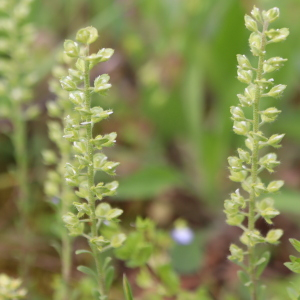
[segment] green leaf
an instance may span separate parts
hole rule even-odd
[[[111,266],[110,267],[109,266],[105,272],[106,276],[105,277],[105,281],[106,289],[109,290],[110,290],[110,288],[114,278],[114,272],[115,274],[114,268],[115,267]]]
[[[131,287],[128,280],[127,279],[126,275],[124,273],[123,278],[123,289],[125,297],[125,300],[133,300],[133,296],[132,292]]]
[[[173,295],[177,293],[178,293],[180,286],[180,281],[177,275],[168,263],[165,265],[159,266],[157,269],[157,273],[165,287],[168,291],[170,293]]]
[[[295,239],[289,239],[290,242],[297,251],[300,252],[300,241],[299,241]]]
[[[239,270],[241,271],[238,271],[238,275],[241,281],[245,286],[249,287],[252,283],[248,275],[249,274],[247,274],[243,271]]]
[[[267,251],[263,253],[261,257],[256,263],[257,269],[256,268],[256,273],[257,277],[261,277],[260,276],[266,267],[270,259],[270,253],[271,252]]]
[[[294,289],[290,287],[287,288],[287,289],[289,297],[292,299],[290,300],[299,300],[299,296],[300,296],[298,292]]]
[[[90,251],[83,249],[79,249],[81,250],[76,250],[75,253],[77,255],[81,254],[86,253],[93,255],[94,254]]]
[[[103,270],[107,270],[109,267],[109,265],[112,260],[112,258],[110,257],[106,257],[103,264]]]
[[[96,273],[91,269],[85,266],[84,266],[81,265],[77,267],[77,270],[87,275],[89,275],[93,277],[97,282],[98,278],[98,277]]]
[[[118,190],[118,199],[147,199],[152,197],[158,194],[163,190],[171,186],[180,186],[182,183],[182,176],[177,170],[173,168],[168,166],[156,165],[149,165],[140,170],[133,174],[128,176],[120,181],[120,186]]]

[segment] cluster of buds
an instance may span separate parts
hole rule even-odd
[[[255,244],[264,243],[276,244],[284,232],[280,229],[271,229],[264,237],[254,226],[256,220],[261,217],[269,224],[272,224],[272,219],[280,213],[274,207],[274,201],[268,195],[279,191],[284,183],[280,180],[271,182],[266,185],[257,175],[264,170],[272,173],[279,162],[275,153],[269,153],[259,158],[259,150],[269,146],[275,148],[279,147],[284,134],[275,134],[270,137],[266,137],[261,130],[262,124],[274,122],[281,111],[274,107],[263,110],[259,110],[259,103],[262,98],[268,97],[279,98],[282,94],[286,86],[281,84],[274,86],[273,79],[266,78],[267,74],[279,69],[286,60],[280,57],[275,57],[265,60],[266,45],[285,40],[289,33],[288,28],[276,29],[268,29],[268,25],[279,17],[279,8],[274,8],[262,12],[255,6],[250,16],[245,15],[245,27],[252,32],[249,39],[250,50],[254,56],[258,57],[258,68],[253,67],[246,55],[237,55],[238,66],[237,70],[238,80],[248,85],[245,89],[243,94],[238,94],[239,105],[230,108],[233,122],[233,129],[236,134],[245,136],[246,149],[238,149],[238,155],[229,157],[228,159],[231,181],[240,182],[244,191],[242,194],[238,188],[225,203],[225,211],[227,218],[227,223],[234,226],[238,226],[244,230],[240,242],[248,247],[248,252],[236,245],[231,245],[229,259],[241,265],[244,261],[244,257],[250,252],[249,248],[255,248]],[[254,269],[259,265],[253,257],[248,259],[248,270],[246,266],[246,272]],[[245,107],[253,107],[253,119],[247,119]],[[247,217],[248,221],[248,229],[242,224]],[[249,281],[256,279],[252,277]],[[254,267],[249,265],[254,263]]]
[[[30,7],[32,0],[26,0],[16,1],[2,0],[0,6],[1,19],[0,24],[0,31],[1,35],[0,42],[0,51],[1,55],[0,64],[0,73],[1,77],[0,84],[0,98],[8,98],[1,102],[1,108],[0,113],[2,117],[11,118],[13,123],[18,122],[13,119],[20,110],[15,108],[22,106],[22,114],[19,116],[22,121],[30,120],[36,117],[39,113],[38,107],[34,105],[28,105],[32,98],[32,86],[37,82],[37,77],[34,68],[33,56],[28,54],[31,50],[32,45],[35,38],[35,31],[33,25],[28,22],[28,18],[30,11]],[[17,125],[13,124],[15,128]],[[8,99],[11,101],[6,101]]]
[[[10,277],[5,274],[0,274],[0,299],[7,300],[11,300],[24,299],[26,295],[27,291],[23,288],[21,286],[22,283],[20,279],[14,279]]]
[[[105,270],[99,267],[99,254],[111,248],[119,248],[125,240],[125,235],[121,233],[109,236],[101,235],[101,226],[107,224],[118,222],[118,217],[124,212],[120,209],[113,208],[107,203],[96,203],[105,197],[115,195],[118,185],[118,181],[95,183],[95,175],[97,171],[102,171],[109,175],[113,176],[119,163],[110,161],[101,149],[114,146],[117,134],[113,132],[108,134],[93,136],[92,131],[95,124],[106,119],[112,114],[112,110],[105,110],[98,106],[91,107],[91,95],[96,94],[105,95],[111,86],[109,82],[109,75],[105,74],[98,76],[94,81],[94,85],[90,87],[90,70],[100,62],[107,61],[112,55],[114,51],[110,49],[101,49],[95,54],[89,54],[89,45],[97,40],[98,36],[97,30],[91,26],[77,31],[76,41],[66,40],[64,44],[65,54],[71,58],[76,60],[74,69],[69,69],[67,75],[60,78],[60,82],[63,89],[68,92],[70,102],[73,106],[76,114],[65,116],[64,138],[72,143],[72,153],[74,153],[75,161],[67,162],[65,166],[65,177],[68,184],[73,187],[77,188],[76,195],[85,200],[73,203],[78,213],[69,212],[62,217],[71,236],[77,236],[82,235],[87,238],[92,250],[96,263],[99,280],[99,294],[106,300],[106,287],[103,281]]]

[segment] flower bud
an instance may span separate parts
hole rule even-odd
[[[77,91],[69,93],[69,100],[76,105],[82,106],[85,102],[85,97],[84,93],[79,91]]]
[[[97,92],[102,93],[108,90],[111,86],[112,85],[108,83],[110,76],[106,74],[104,74],[97,77],[94,82],[94,91]]]
[[[225,210],[224,211],[226,214],[233,215],[237,214],[239,211],[239,205],[236,204],[238,203],[235,203],[230,200],[225,200],[224,205]]]
[[[88,204],[84,202],[85,203],[75,202],[73,204],[76,208],[80,214],[80,218],[81,217],[85,214],[89,215],[91,214],[91,210]]]
[[[230,109],[230,111],[232,115],[232,119],[236,121],[241,121],[245,120],[245,117],[243,111],[240,107],[231,106]]]
[[[281,229],[274,229],[270,230],[267,234],[266,239],[265,237],[266,242],[270,243],[271,244],[278,244],[278,240],[280,239],[283,234],[283,230]]]
[[[244,55],[237,54],[239,55],[237,55],[237,59],[239,66],[243,69],[252,69],[251,63],[250,62],[248,58]]]
[[[267,188],[267,190],[269,193],[273,193],[279,191],[280,188],[284,185],[284,181],[280,180],[276,181],[274,181],[270,182]]]
[[[249,122],[243,121],[237,122],[239,121],[235,121],[234,124],[233,129],[236,134],[241,135],[247,135],[249,132],[250,126]]]
[[[100,50],[99,50],[97,54],[98,55],[102,56],[101,57],[101,60],[99,61],[103,62],[106,61],[110,59],[114,52],[114,50],[109,48],[104,48]]]
[[[263,69],[265,73],[267,73],[272,72],[277,70],[282,66],[284,65],[282,64],[288,60],[280,57],[273,57],[264,62]]]
[[[63,89],[69,91],[73,91],[77,89],[76,83],[73,80],[70,76],[67,76],[63,77],[60,81],[61,85]]]
[[[259,182],[258,183],[252,184],[252,187],[254,191],[256,196],[258,197],[261,194],[266,192],[266,189],[263,183]]]
[[[115,171],[116,167],[121,163],[117,162],[107,162],[102,166],[101,170],[112,176],[116,175],[115,174]]]
[[[251,106],[252,102],[252,100],[251,100],[244,95],[240,94],[237,94],[237,96],[240,102],[241,106]]]
[[[91,241],[89,242],[97,246],[97,249],[101,252],[103,250],[104,246],[106,246],[109,242],[110,241],[106,239],[102,236],[100,236],[98,237],[92,238],[88,241]]]
[[[280,29],[272,29],[268,31],[265,32],[267,36],[270,40],[269,39],[268,43],[273,43],[280,42],[286,40],[286,39],[289,34],[289,29],[287,28],[282,28]]]
[[[79,30],[76,35],[76,40],[84,44],[90,44],[97,40],[98,36],[98,32],[97,29],[91,26],[84,28]]]
[[[249,42],[249,43],[251,51],[254,56],[258,56],[262,55],[261,46],[262,48],[262,38],[260,34],[258,33],[254,33],[254,32],[250,35]]]
[[[256,32],[258,31],[257,22],[248,15],[245,15],[244,19],[245,21],[245,25],[247,29],[251,31]]]
[[[229,177],[231,181],[237,182],[241,182],[245,180],[247,176],[248,172],[246,171],[241,171],[237,172],[230,170],[231,175]]]
[[[64,45],[64,49],[66,54],[70,57],[78,57],[79,55],[80,49],[78,43],[75,42],[71,40],[65,40]]]
[[[228,158],[228,162],[230,166],[233,170],[235,169],[239,169],[238,170],[242,168],[242,161],[237,157],[231,156],[229,157]]]
[[[235,203],[243,208],[245,207],[245,201],[244,197],[240,195],[239,189],[238,189],[234,192],[236,193],[231,193],[231,200]]]
[[[46,181],[44,185],[44,190],[46,195],[54,197],[58,195],[59,193],[59,187],[57,183],[50,181]]]
[[[104,218],[107,213],[111,210],[111,206],[107,203],[103,202],[104,203],[100,203],[96,208],[95,213],[97,217],[99,217]]]
[[[79,222],[79,218],[78,220],[77,216],[70,212],[68,213],[62,217],[63,221],[69,226],[76,226]]]
[[[265,167],[269,172],[273,172],[273,168],[279,165],[281,163],[275,159],[277,159],[277,155],[274,153],[270,153],[266,155],[259,160],[259,164]]]
[[[230,251],[231,255],[227,258],[232,261],[237,261],[242,262],[244,258],[244,254],[243,250],[234,244],[231,244],[230,247]]]
[[[237,214],[233,216],[228,216],[226,220],[226,223],[229,225],[233,226],[237,226],[241,225],[241,224],[243,221],[245,217],[245,216],[241,214]]]
[[[266,94],[266,96],[275,97],[273,98],[278,98],[282,96],[284,89],[285,91],[286,85],[285,85],[280,84],[275,86]]]
[[[257,86],[255,84],[251,84],[246,88],[245,89],[244,94],[251,103],[252,104],[255,99],[256,89]]]
[[[50,150],[43,150],[42,153],[43,159],[45,164],[50,165],[51,165],[56,163],[58,159],[56,153],[54,151]]]
[[[248,246],[254,246],[259,243],[263,243],[265,240],[258,230],[254,230],[252,231],[245,231],[242,235],[240,239],[242,243]]]
[[[50,101],[46,103],[46,105],[49,116],[54,117],[61,117],[62,113],[61,109],[58,104],[54,101]]]
[[[275,134],[273,135],[269,138],[269,139],[267,143],[271,146],[276,147],[274,148],[279,148],[280,146],[279,144],[283,138],[285,134],[283,134],[277,135],[279,134]]]
[[[262,23],[263,21],[261,13],[259,9],[255,6],[254,7],[251,12],[251,14],[258,22]]]
[[[122,233],[115,235],[111,237],[111,239],[110,243],[111,247],[116,248],[118,248],[123,245],[123,244],[126,239],[126,235]]]
[[[240,158],[242,161],[248,164],[252,163],[251,162],[251,158],[250,153],[240,148],[238,148],[238,151],[237,149]]]
[[[278,18],[280,13],[279,8],[275,7],[267,11],[262,11],[262,16],[264,21],[269,23],[273,22]]]
[[[92,123],[96,123],[109,117],[113,112],[112,110],[104,110],[100,107],[94,107],[91,109],[92,115]]]
[[[245,70],[238,68],[237,72],[238,76],[237,77],[239,81],[243,83],[250,84],[252,80],[252,77],[253,75],[251,70]]]
[[[105,216],[106,220],[110,221],[117,218],[118,217],[122,214],[123,214],[123,210],[122,209],[114,208],[115,209],[110,209],[106,214]]]
[[[274,107],[270,107],[272,108],[269,108],[264,111],[260,112],[262,121],[265,122],[271,122],[275,121],[278,115],[281,111]]]

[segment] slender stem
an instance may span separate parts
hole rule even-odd
[[[63,281],[63,290],[61,300],[69,300],[70,290],[71,265],[72,259],[72,239],[68,233],[68,229],[62,226],[62,255],[62,269],[61,269]],[[70,187],[63,183],[62,187],[61,196],[62,205],[60,213],[60,216],[67,214],[70,208],[69,197],[70,191]],[[65,166],[68,161],[69,157],[69,151],[65,151],[67,152],[62,154],[61,166]]]
[[[18,182],[19,189],[18,196],[18,206],[20,218],[19,226],[19,230],[22,231],[23,245],[24,248],[21,252],[21,256],[20,261],[22,262],[19,269],[20,275],[24,280],[26,279],[30,263],[28,255],[29,253],[27,248],[29,243],[28,241],[29,235],[28,223],[29,217],[29,201],[28,158],[28,153],[26,145],[26,137],[27,129],[26,122],[23,117],[22,108],[20,104],[13,100],[12,101],[12,110],[13,112],[12,121],[14,129],[13,136],[13,140],[16,163],[16,174]]]
[[[91,142],[92,137],[92,130],[91,115],[88,115],[86,121],[88,123],[86,126],[87,139],[88,159],[89,162],[87,176],[89,195],[89,206],[91,210],[91,237],[94,238],[98,236],[97,225],[97,221],[95,211],[95,197],[92,188],[94,185],[94,179],[93,150],[93,146]],[[98,277],[99,291],[102,297],[106,297],[106,292],[104,280],[104,274],[103,274],[101,258],[97,249],[96,245],[90,244],[92,250],[94,255]],[[84,84],[84,91],[86,103],[86,107],[89,111],[91,107],[90,86],[89,61],[85,61]],[[86,49],[86,57],[89,53],[89,48],[87,44]]]
[[[248,247],[249,259],[248,264],[250,279],[252,283],[251,288],[251,300],[257,300],[257,283],[255,263],[255,244],[253,247],[249,242]],[[262,53],[259,57],[258,66],[256,74],[256,80],[260,81],[262,79],[263,71],[263,64],[265,56],[266,39],[265,34],[268,25],[265,21],[263,28],[262,34],[261,53]],[[261,91],[259,86],[257,83],[256,87],[254,104],[253,105],[253,132],[256,133],[259,131],[259,104],[261,96]],[[256,197],[254,188],[252,186],[250,194],[249,204],[248,231],[254,231],[255,227],[255,209]],[[252,184],[255,184],[257,182],[258,170],[258,141],[254,139],[253,143],[252,158],[251,172]]]

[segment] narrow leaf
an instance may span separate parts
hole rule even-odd
[[[262,257],[258,260],[256,264],[257,268],[256,273],[257,277],[261,277],[260,276],[266,267],[270,259],[270,253],[271,252],[267,251],[263,253]]]
[[[123,276],[123,289],[125,297],[125,300],[134,300],[133,297],[131,287],[127,278],[125,274]]]
[[[109,290],[110,290],[110,288],[114,278],[114,272],[115,274],[114,267],[110,266],[106,271],[105,273],[106,273],[105,283],[106,285],[106,289]]]
[[[77,255],[84,253],[87,253],[92,255],[94,254],[90,251],[82,249],[78,250],[76,250],[75,253]]]
[[[89,275],[96,279],[97,281],[97,276],[95,272],[91,269],[85,266],[81,266],[83,265],[79,266],[78,265],[77,270],[87,275]]]

